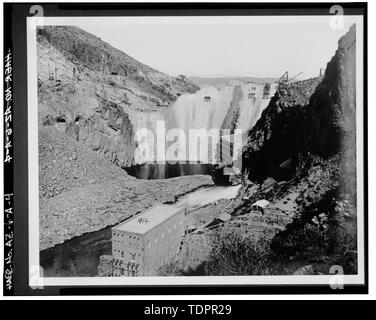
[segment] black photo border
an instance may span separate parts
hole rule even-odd
[[[14,232],[15,236],[13,246],[14,251],[12,267],[13,285],[12,290],[7,291],[4,286],[4,295],[23,295],[27,296],[52,295],[177,295],[209,294],[213,295],[224,294],[368,294],[369,269],[368,252],[368,143],[367,113],[368,105],[367,38],[367,2],[343,3],[332,2],[330,3],[91,3],[4,3],[4,57],[9,47],[13,52],[13,142],[13,162],[11,166],[4,166],[4,193],[14,193]],[[29,287],[28,218],[28,144],[27,129],[28,125],[27,112],[28,105],[27,96],[27,59],[26,18],[35,15],[28,11],[34,5],[42,5],[45,17],[84,16],[217,16],[308,15],[329,15],[329,8],[334,5],[341,5],[344,9],[344,15],[362,15],[364,19],[363,37],[364,49],[363,65],[364,75],[363,84],[364,108],[363,112],[364,182],[364,263],[365,285],[345,285],[343,290],[333,290],[327,285],[172,285],[139,285],[116,287],[105,286],[97,287],[93,286],[79,287],[52,286],[34,290]]]

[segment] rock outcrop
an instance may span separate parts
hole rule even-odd
[[[249,169],[250,177],[256,179],[262,179],[270,175],[277,176],[281,171],[280,165],[291,159],[292,165],[296,167],[299,155],[309,153],[315,154],[325,158],[332,156],[340,152],[347,152],[355,148],[355,63],[355,25],[350,28],[349,32],[339,40],[338,49],[327,66],[323,79],[316,78],[288,84],[281,84],[272,100],[263,113],[261,118],[250,133],[247,144],[244,150],[244,168]]]
[[[39,128],[39,185],[40,199],[39,203],[40,231],[40,249],[43,250],[82,234],[99,230],[111,225],[114,225],[139,212],[157,203],[174,202],[180,196],[195,189],[205,186],[211,186],[213,183],[210,177],[201,175],[181,177],[164,180],[140,180],[128,175],[125,171],[118,166],[102,158],[81,141],[75,141],[56,128],[51,126]]]
[[[274,96],[267,107],[262,114],[261,118],[250,132],[248,138],[243,154],[243,168],[249,170],[251,179],[262,180],[268,176],[277,176],[281,173],[280,166],[291,158],[291,165],[295,165],[297,161],[297,157],[299,153],[304,146],[307,125],[305,120],[310,97],[320,81],[319,77],[289,84],[284,82],[280,84]]]
[[[338,43],[338,48],[335,54],[331,60],[327,65],[325,75],[323,79],[312,96],[310,100],[306,123],[309,125],[309,133],[306,141],[309,151],[325,157],[338,153],[355,146],[356,118],[356,44],[356,30],[354,24],[345,36],[340,39]]]
[[[341,265],[347,275],[357,273],[357,257],[356,162],[356,98],[355,57],[356,30],[354,24],[350,29],[339,41],[337,51],[328,64],[323,79],[317,78],[291,83],[281,83],[275,95],[248,136],[248,140],[243,152],[243,169],[250,181],[244,187],[243,202],[234,209],[232,223],[249,223],[252,237],[270,241],[270,253],[279,269],[278,274],[300,273],[299,266],[312,264],[312,270],[306,271],[311,274],[328,274],[331,265]],[[260,217],[252,211],[252,204],[261,198],[270,201],[274,210],[269,216],[265,214]]]
[[[122,167],[130,167],[134,161],[134,152],[136,145],[134,138],[134,134],[136,123],[132,123],[132,119],[144,118],[143,114],[150,114],[161,113],[167,108],[183,93],[194,93],[200,88],[185,78],[174,78],[143,64],[92,35],[78,28],[69,26],[46,26],[38,29],[38,74],[39,126],[56,126],[77,141],[82,141],[104,158]]]
[[[156,203],[174,201],[177,197],[194,189],[214,184],[209,176],[199,176],[181,177],[168,180],[143,181],[130,176],[121,168],[131,166],[134,162],[136,143],[134,139],[135,131],[154,119],[160,119],[163,112],[182,94],[196,91],[200,88],[184,78],[174,78],[157,71],[141,63],[107,44],[96,37],[76,27],[60,26],[46,26],[37,30],[38,80],[39,173],[40,211],[40,249],[44,250],[71,238],[116,224]]]

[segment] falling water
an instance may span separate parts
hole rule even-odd
[[[213,129],[227,129],[232,131],[239,128],[245,137],[247,133],[255,124],[260,117],[262,112],[267,106],[271,98],[274,94],[276,90],[277,84],[273,83],[269,84],[253,83],[239,83],[216,86],[212,86],[204,87],[194,94],[186,94],[179,97],[173,107],[172,114],[168,120],[168,127],[183,129],[188,138],[190,129],[204,129],[208,132]],[[218,139],[211,142],[217,146]],[[195,154],[192,158],[197,158]]]
[[[188,129],[204,129],[209,130],[214,128],[219,129],[233,99],[234,86],[223,86],[218,88],[212,86],[208,87],[204,87],[194,94],[185,94],[179,97],[173,107],[172,113],[173,117],[170,119],[169,128],[179,128],[188,133]]]
[[[150,133],[146,136],[149,152],[146,153],[146,156],[139,153],[139,149],[136,149],[134,157],[134,161],[136,165],[141,165],[147,162],[153,161],[155,154],[155,138],[157,135],[157,123],[166,121],[163,113],[159,112],[137,112],[129,115],[133,126],[134,132],[139,132],[145,129],[147,129]]]
[[[158,159],[156,143],[157,131],[157,123],[163,121],[166,132],[179,128],[185,135],[184,144],[179,139],[168,142],[164,147],[165,151],[173,144],[177,145],[177,149],[184,150],[184,159],[179,158],[178,162],[185,161],[197,164],[216,164],[211,160],[216,158],[210,150],[217,152],[218,137],[210,136],[208,143],[208,161],[201,161],[201,155],[193,154],[189,146],[190,129],[205,130],[210,134],[211,129],[226,129],[230,130],[241,129],[245,139],[247,133],[255,124],[260,117],[262,112],[267,106],[277,87],[277,83],[236,83],[217,86],[207,86],[202,88],[194,94],[185,94],[180,96],[171,108],[167,109],[163,112],[140,112],[130,116],[135,130],[148,129],[151,135],[146,138],[149,152],[148,157],[136,151],[135,162],[139,167],[128,170],[130,174],[143,178],[151,179],[169,177],[170,173],[165,170],[175,170],[171,175],[176,176],[176,168],[179,164],[166,167],[160,162],[151,168],[153,160]],[[165,152],[166,161],[176,160],[175,155],[169,158],[169,153]],[[197,173],[207,174],[207,168],[203,166],[204,172],[191,171]],[[186,164],[181,173],[190,172]],[[154,174],[149,174],[152,170]]]

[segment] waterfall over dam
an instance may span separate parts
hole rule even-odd
[[[204,129],[208,130],[215,129],[240,129],[245,133],[252,128],[276,91],[277,84],[238,83],[240,84],[223,85],[215,87],[213,86],[204,87],[194,94],[185,94],[178,98],[173,107],[173,114],[174,118],[169,124],[171,127],[180,128],[187,132],[190,129]],[[232,125],[230,124],[237,121],[237,124]],[[265,92],[265,86],[268,86]]]
[[[215,86],[205,86],[193,94],[184,94],[179,97],[172,106],[161,111],[149,113],[138,113],[130,117],[135,130],[147,132],[138,143],[139,147],[135,154],[135,165],[141,165],[148,163],[157,163],[161,164],[172,161],[174,165],[185,162],[207,164],[215,164],[215,154],[219,140],[220,130],[225,130],[229,133],[239,129],[244,138],[260,117],[262,112],[267,106],[277,87],[277,83],[246,83],[236,82],[230,84]],[[206,140],[208,156],[203,158],[200,142],[196,144],[197,149],[192,150],[192,144],[190,140],[192,132],[200,131],[209,133],[209,140]],[[140,175],[144,177],[146,168],[140,168]],[[158,178],[163,178],[165,174],[157,173]],[[211,135],[213,128],[219,135]],[[134,175],[134,170],[129,172]],[[198,150],[201,152],[198,156]]]

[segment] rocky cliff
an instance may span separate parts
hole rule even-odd
[[[355,148],[355,51],[355,25],[350,28],[349,32],[339,40],[337,51],[327,66],[323,79],[316,78],[288,84],[284,83],[280,85],[275,95],[250,134],[247,144],[244,150],[244,165],[250,172],[250,177],[257,179],[262,179],[269,175],[276,176],[281,173],[282,167],[289,163],[296,167],[299,154],[312,153],[327,158],[341,152],[347,152]]]
[[[131,119],[145,118],[144,114],[153,115],[169,107],[182,93],[191,93],[197,91],[199,87],[182,77],[176,78],[169,76],[141,63],[128,55],[112,47],[98,38],[78,28],[69,26],[48,26],[38,29],[37,47],[38,61],[38,74],[39,126],[49,126],[58,124],[58,128],[76,140],[82,141],[104,158],[113,162],[122,167],[130,166],[134,160],[133,156],[135,147],[134,136],[134,127],[138,124],[132,123]]]
[[[319,85],[310,100],[306,123],[310,125],[306,142],[309,145],[308,150],[326,157],[344,151],[355,146],[355,143],[356,115],[356,32],[355,25],[353,25],[344,37],[340,39],[338,43],[338,48],[335,54],[331,60],[327,65],[325,75],[323,80]]]
[[[81,141],[76,141],[54,126],[47,126],[39,129],[39,197],[40,249],[43,250],[77,236],[102,229],[108,226],[117,224],[130,216],[134,215],[157,203],[174,202],[176,198],[202,186],[209,186],[213,184],[210,177],[201,175],[181,177],[164,180],[141,180],[130,176],[118,166],[101,157],[89,147]]]
[[[242,203],[234,209],[232,222],[251,225],[251,239],[262,239],[270,241],[268,254],[271,258],[266,267],[268,272],[306,274],[328,274],[330,266],[336,264],[342,266],[347,274],[357,273],[357,246],[356,171],[355,142],[356,127],[355,60],[356,29],[354,24],[350,29],[338,42],[338,48],[328,64],[323,78],[317,78],[291,83],[280,83],[276,93],[254,127],[249,133],[247,143],[243,151],[243,169],[249,179],[244,188]],[[270,205],[263,215],[252,210],[252,204],[261,198],[270,201]]]
[[[121,167],[131,166],[134,161],[134,152],[136,145],[134,139],[135,131],[162,117],[163,110],[168,109],[181,94],[198,91],[199,87],[181,77],[174,78],[157,71],[141,63],[107,44],[96,37],[78,28],[62,26],[47,26],[37,30],[39,158],[40,230],[40,249],[43,250],[77,236],[113,225],[159,202],[173,201],[177,196],[202,186],[213,185],[209,176],[199,176],[181,177],[168,180],[143,181],[129,176]]]
[[[284,82],[280,84],[274,96],[267,107],[262,114],[261,118],[250,132],[243,154],[243,168],[248,169],[252,179],[263,179],[269,176],[277,176],[285,171],[280,168],[289,163],[289,167],[296,164],[300,150],[304,147],[307,126],[306,123],[307,111],[310,97],[320,81],[319,77],[289,84]]]

